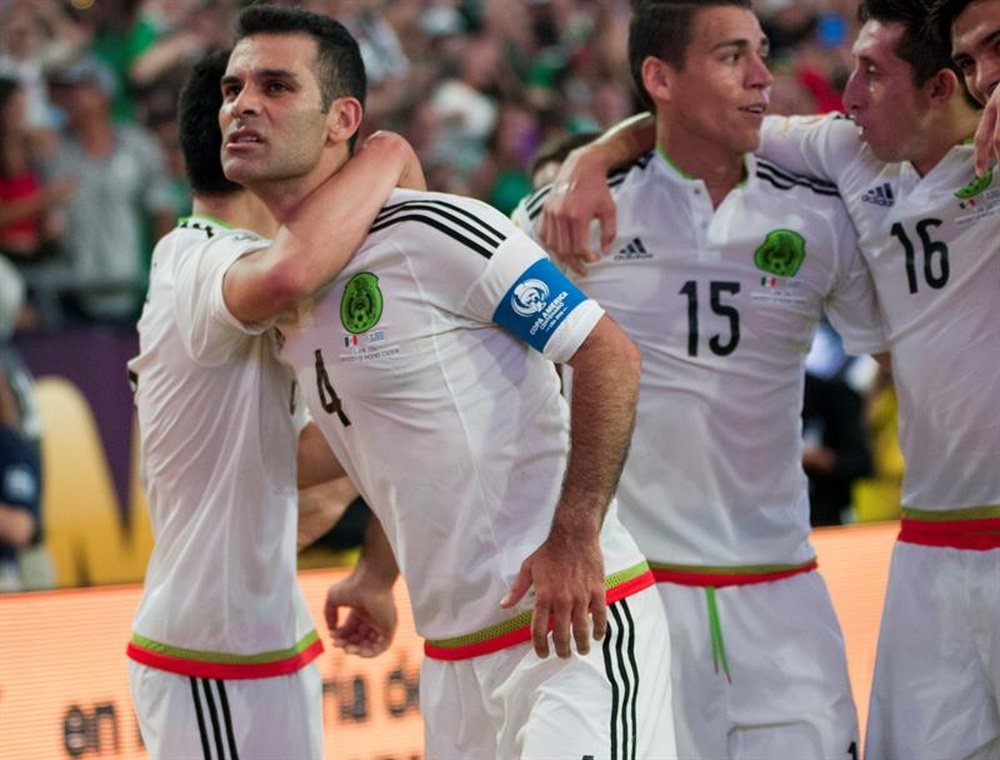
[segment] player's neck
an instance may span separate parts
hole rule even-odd
[[[719,150],[692,150],[676,141],[668,139],[658,143],[658,150],[672,166],[686,177],[703,181],[714,206],[716,209],[731,191],[745,179],[745,155]]]
[[[324,149],[319,161],[307,174],[260,184],[251,187],[253,194],[260,198],[280,225],[292,217],[305,199],[330,177],[338,172],[350,157],[346,143]]]
[[[232,193],[211,195],[199,194],[194,197],[192,208],[192,214],[212,217],[235,229],[246,229],[257,233],[266,238],[272,238],[276,233],[278,224],[262,201],[246,190]]]
[[[959,98],[933,123],[929,124],[925,130],[927,137],[910,158],[910,162],[921,176],[928,174],[950,151],[953,147],[962,143],[972,137],[979,123],[980,113]]]

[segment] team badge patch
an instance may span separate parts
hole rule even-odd
[[[985,191],[991,185],[993,178],[992,170],[981,177],[976,177],[966,185],[954,193],[955,197],[963,201],[968,200]]]
[[[377,324],[382,315],[383,307],[383,297],[378,285],[378,277],[370,272],[362,272],[352,276],[345,287],[341,302],[340,313],[343,326],[349,333],[359,334],[367,331]]]
[[[754,263],[757,268],[767,273],[780,277],[794,277],[806,257],[805,240],[802,235],[794,231],[786,229],[778,229],[768,233],[763,243],[754,253]]]

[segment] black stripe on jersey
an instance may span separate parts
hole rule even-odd
[[[206,703],[211,721],[217,756],[221,759],[225,757],[219,719],[211,690],[211,685],[209,679],[202,679],[201,681]]]
[[[612,690],[612,701],[610,715],[610,757],[626,760],[635,760],[637,753],[637,710],[639,675],[635,654],[635,628],[633,619],[625,599],[608,606],[611,616],[603,645],[605,668]]]
[[[370,231],[374,232],[404,220],[421,221],[437,228],[480,252],[489,259],[497,247],[505,241],[506,235],[468,210],[456,204],[436,199],[424,199],[404,202],[391,206],[387,206],[378,214]],[[427,220],[433,217],[437,219],[438,224],[434,224]],[[440,227],[441,219],[446,223],[448,227]],[[414,212],[423,212],[414,216]]]
[[[203,751],[203,756],[205,760],[212,760],[207,732],[201,703],[198,690],[198,685],[197,680],[193,677],[189,677],[201,743]]]
[[[528,213],[530,219],[534,219],[542,209],[545,200],[552,190],[552,185],[547,185],[531,195],[525,203],[525,208]]]
[[[631,704],[632,746],[632,755],[635,759],[637,752],[637,708],[639,692],[639,670],[635,655],[635,625],[626,599],[622,599],[620,603],[629,627],[628,658],[633,685],[633,699]]]
[[[610,760],[618,759],[618,733],[619,687],[614,674],[611,652],[611,642],[612,638],[611,631],[609,630],[605,633],[603,645],[603,652],[606,674],[610,682],[612,693],[612,699],[610,715]]]
[[[239,760],[239,757],[234,732],[233,724],[225,688],[225,681],[216,679],[216,684],[219,696],[226,733],[227,742],[229,747],[231,760]]]
[[[838,197],[839,193],[836,185],[817,179],[801,175],[793,174],[765,161],[758,159],[756,175],[760,178],[766,180],[779,189],[787,190],[797,186],[805,187],[820,195]]]

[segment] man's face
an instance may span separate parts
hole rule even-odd
[[[976,0],[967,6],[952,24],[952,56],[963,75],[967,87],[972,95],[981,103],[985,103],[1000,81],[1000,0]]]
[[[328,113],[323,111],[320,85],[317,76],[317,43],[305,34],[259,34],[242,39],[233,50],[222,82],[223,102],[219,117],[223,137],[222,160],[224,171],[229,179],[251,188],[267,183],[296,179],[305,176],[317,166],[328,139]]]
[[[888,162],[907,160],[913,158],[914,146],[920,138],[922,125],[928,115],[930,85],[920,88],[914,84],[912,67],[896,55],[895,50],[904,30],[902,24],[895,22],[887,23],[871,20],[864,24],[853,47],[855,64],[844,92],[844,105],[861,130],[861,136],[880,160]]]
[[[668,66],[669,94],[665,114],[669,124],[676,125],[679,131],[699,138],[707,150],[729,159],[756,150],[759,144],[761,124],[766,111],[773,79],[765,63],[769,47],[755,14],[747,9],[723,6],[707,8],[698,12],[694,19],[691,38],[686,51],[684,69],[677,71]]]

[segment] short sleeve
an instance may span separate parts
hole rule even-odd
[[[237,319],[227,308],[223,294],[223,280],[228,269],[241,257],[267,246],[269,241],[248,233],[230,232],[206,240],[184,255],[177,265],[174,284],[174,306],[178,328],[182,339],[192,358],[204,364],[219,364],[229,359],[248,335],[258,335],[264,332],[271,324],[246,324]]]
[[[758,155],[789,170],[837,183],[843,171],[853,164],[863,147],[857,128],[853,121],[841,114],[829,114],[822,116],[768,116],[764,121]]]

